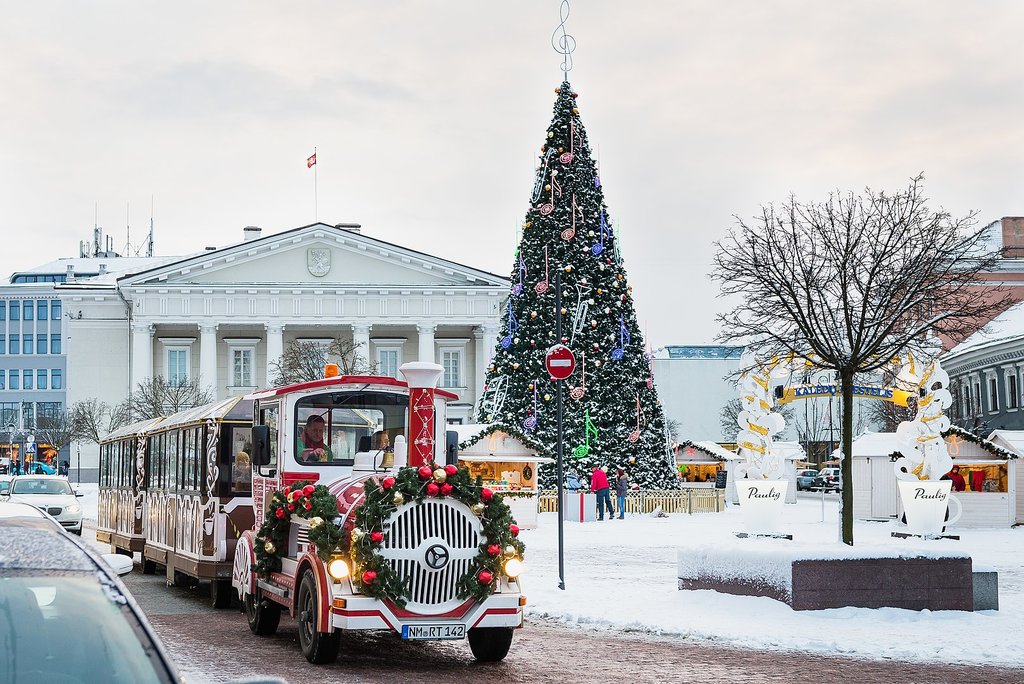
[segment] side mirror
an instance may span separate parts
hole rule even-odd
[[[446,465],[458,465],[458,448],[459,440],[457,431],[446,431],[446,438],[445,461]]]
[[[271,464],[270,434],[270,430],[269,426],[263,425],[257,425],[252,428],[253,456],[253,463],[257,466],[265,466]]]

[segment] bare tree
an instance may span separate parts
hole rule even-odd
[[[341,375],[376,374],[376,364],[369,362],[360,349],[362,345],[353,341],[335,337],[328,342],[304,341],[294,340],[285,345],[281,357],[270,365],[273,376],[272,381],[275,386],[280,386],[323,379],[325,365],[330,362],[338,363]]]
[[[58,453],[76,437],[77,431],[77,426],[71,411],[63,410],[45,414],[38,416],[35,434],[37,443],[47,443]]]
[[[155,376],[138,384],[136,389],[129,398],[123,413],[119,418],[127,423],[171,414],[189,408],[213,402],[213,395],[204,385],[200,378],[187,378],[171,384],[162,376]]]
[[[838,374],[842,397],[842,540],[853,545],[852,439],[853,435],[853,387],[856,375],[876,370],[910,350],[919,358],[931,358],[936,354],[934,334],[958,341],[976,329],[978,320],[989,320],[1010,303],[1005,293],[990,287],[987,297],[979,296],[980,276],[994,268],[1000,255],[987,251],[986,231],[974,229],[975,213],[961,218],[927,208],[919,175],[903,190],[891,195],[869,189],[860,194],[833,192],[825,202],[802,203],[792,196],[779,206],[769,205],[750,224],[737,217],[738,226],[719,242],[711,277],[720,282],[722,296],[739,296],[741,303],[720,317],[722,342],[741,342],[762,359],[792,356]]]

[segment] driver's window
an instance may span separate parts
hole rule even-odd
[[[251,466],[252,444],[252,427],[233,427],[231,441],[232,445],[231,456],[232,460],[231,479],[231,488],[234,495],[247,496],[251,494],[252,479]],[[275,449],[271,447],[272,454]]]
[[[272,405],[264,406],[261,404],[259,413],[261,425],[266,425],[269,429],[269,440],[270,462],[265,466],[260,466],[260,474],[266,476],[271,476],[276,472],[278,461],[278,439],[279,417],[279,409],[277,405]]]

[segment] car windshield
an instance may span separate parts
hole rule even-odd
[[[57,495],[69,495],[74,494],[68,481],[61,479],[29,478],[20,478],[13,481],[11,492],[13,494],[34,494]]]
[[[34,576],[7,573],[0,574],[0,681],[13,683],[46,682],[104,683],[125,684],[171,681],[154,646],[126,603],[125,597],[110,580],[100,573],[89,571],[72,571]]]

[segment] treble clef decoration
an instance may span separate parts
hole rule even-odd
[[[550,181],[548,188],[550,191],[550,201],[540,206],[538,211],[543,215],[548,215],[552,213],[554,209],[554,197],[556,189],[560,198],[562,194],[561,186],[557,182],[556,178],[558,173],[557,169],[552,169],[550,173]]]
[[[567,75],[573,66],[571,54],[576,49],[576,42],[574,37],[566,32],[565,27],[565,23],[569,16],[570,12],[570,8],[568,0],[562,0],[560,8],[560,22],[552,34],[552,46],[554,50],[563,56],[563,60],[560,66],[561,70]],[[558,35],[561,30],[561,36]]]
[[[521,254],[519,255],[519,282],[513,285],[511,289],[511,294],[514,296],[518,296],[523,291],[523,283],[524,277],[527,273],[525,262]]]
[[[585,384],[585,349],[582,353],[582,360],[581,364],[582,374],[582,381],[580,386],[576,387],[572,387],[569,394],[571,398],[578,401],[583,398],[586,389]]]
[[[534,397],[533,398],[534,405],[532,414],[523,421],[524,430],[531,431],[535,429],[537,425],[537,411],[538,407],[537,398],[538,394],[537,385],[537,380],[536,378],[532,384]]]
[[[585,409],[585,443],[576,447],[573,451],[573,456],[578,459],[586,457],[590,453],[589,438],[592,434],[596,442],[598,438],[598,431],[589,417],[589,409]]]
[[[544,249],[545,255],[545,279],[535,284],[534,289],[537,294],[544,294],[549,288],[549,279],[548,281],[549,273],[548,252],[548,248],[546,245]]]
[[[567,165],[571,163],[574,159],[574,145],[577,135],[574,122],[570,121],[570,151],[564,152],[560,155],[559,160],[562,164]]]
[[[603,208],[600,213],[600,242],[592,245],[591,251],[594,256],[598,256],[602,254],[605,249],[604,244],[606,237],[609,233],[609,229],[606,222]]]
[[[567,241],[571,241],[576,233],[576,217],[578,212],[579,214],[581,223],[585,222],[582,209],[577,206],[576,197],[574,192],[572,202],[572,209],[571,213],[572,217],[572,224],[570,227],[563,230],[560,235],[563,240]]]
[[[500,344],[502,348],[507,349],[511,346],[513,337],[518,330],[518,322],[514,314],[511,300],[507,303],[508,325],[508,334],[501,339]]]
[[[626,345],[630,344],[631,338],[630,334],[624,323],[624,319],[622,315],[620,315],[619,338],[619,345],[611,353],[611,358],[617,361],[623,358]]]

